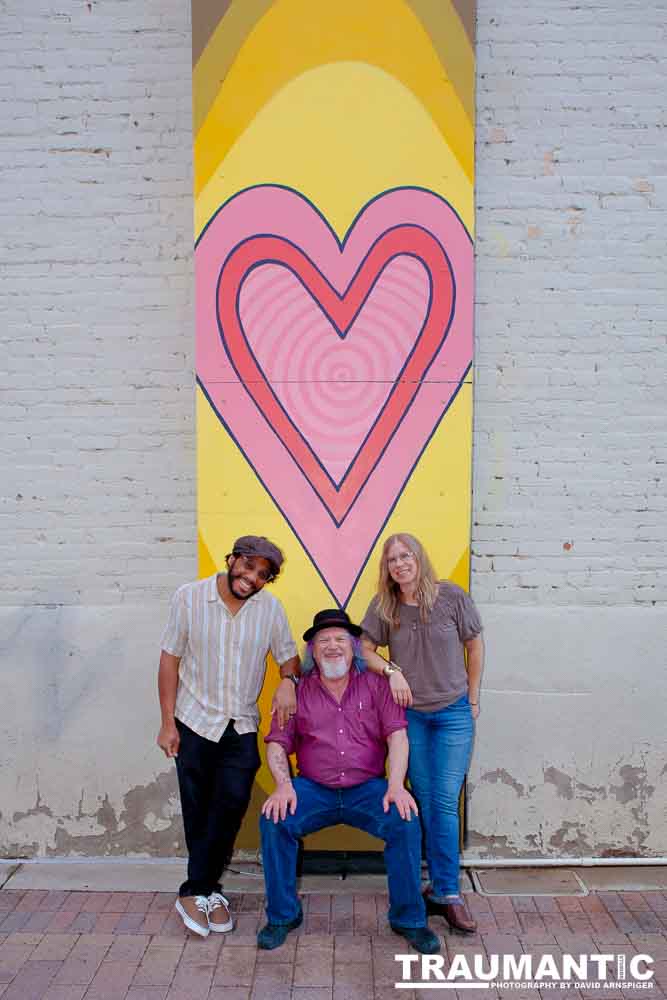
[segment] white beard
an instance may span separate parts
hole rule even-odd
[[[327,679],[334,680],[342,678],[348,673],[349,669],[344,657],[337,657],[332,659],[328,659],[323,657],[318,665],[321,672]]]

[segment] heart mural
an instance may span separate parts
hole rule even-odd
[[[370,552],[418,460],[463,381],[472,357],[472,241],[448,202],[423,189],[401,188],[383,193],[363,207],[341,244],[313,204],[293,190],[268,184],[242,191],[221,208],[202,233],[196,248],[198,380],[215,411],[292,527],[338,604],[345,606]]]

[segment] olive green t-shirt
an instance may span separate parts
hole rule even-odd
[[[401,667],[413,694],[413,708],[424,711],[436,711],[453,703],[463,696],[468,689],[463,642],[482,633],[482,623],[476,607],[470,596],[460,587],[448,581],[440,581],[438,594],[429,622],[421,622],[418,607],[400,604],[400,626],[396,628],[381,620],[377,613],[377,597],[372,601],[361,624],[364,633],[378,647],[388,647],[391,660]]]

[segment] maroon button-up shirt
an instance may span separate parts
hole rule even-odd
[[[297,711],[282,731],[274,714],[270,732],[265,738],[265,743],[276,742],[289,754],[296,752],[299,774],[328,787],[339,788],[355,786],[369,779],[384,776],[388,736],[395,731],[407,728],[404,710],[394,702],[386,678],[368,671],[360,673],[353,667],[340,705],[322,684],[317,667],[302,679],[297,690]]]

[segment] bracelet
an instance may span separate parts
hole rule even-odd
[[[299,682],[299,677],[294,674],[290,674],[283,676],[282,680],[286,679],[291,680],[297,689]]]
[[[387,677],[396,672],[403,674],[402,668],[396,664],[392,661],[388,661],[383,669],[383,674]]]
[[[479,704],[479,702],[470,702],[468,703],[472,706],[478,706]]]

